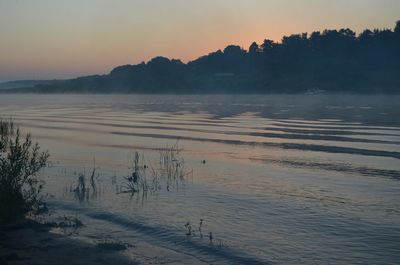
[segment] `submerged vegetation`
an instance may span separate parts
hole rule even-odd
[[[99,176],[98,172],[96,177],[97,168],[96,166],[95,159],[93,163],[93,167],[89,181],[90,186],[86,184],[86,175],[85,173],[81,173],[77,174],[78,176],[76,186],[73,185],[69,187],[69,191],[74,193],[76,198],[81,202],[89,199],[89,194],[91,198],[97,197],[99,191],[96,183]],[[74,174],[76,175],[76,171]]]
[[[192,175],[193,171],[185,169],[185,163],[184,159],[180,154],[180,149],[178,143],[174,145],[166,147],[159,150],[159,160],[155,164],[151,163],[148,165],[143,162],[145,162],[144,155],[140,156],[138,152],[135,152],[132,169],[132,172],[130,176],[125,177],[125,183],[119,192],[124,193],[129,193],[133,194],[141,192],[143,194],[149,192],[153,193],[164,188],[168,191],[174,189],[179,189],[180,185],[184,185],[187,178]]]
[[[132,196],[140,195],[144,198],[149,194],[154,194],[161,190],[169,191],[176,191],[185,187],[187,181],[193,177],[193,170],[186,167],[184,158],[180,155],[181,149],[177,141],[174,145],[168,145],[163,148],[158,149],[159,158],[153,161],[147,161],[143,153],[134,152],[132,163],[128,168],[130,172],[128,175],[117,176],[116,171],[111,177],[111,183],[115,190],[116,194],[129,194]],[[105,187],[101,185],[100,174],[94,160],[93,168],[89,178],[85,172],[81,173],[74,172],[74,175],[77,177],[74,182],[65,187],[66,192],[73,195],[79,202],[89,201],[98,197],[104,192]],[[67,174],[66,170],[62,170],[63,174]]]
[[[45,209],[41,193],[43,186],[43,181],[39,180],[37,176],[38,172],[47,165],[47,161],[49,156],[49,152],[41,152],[40,148],[38,143],[34,143],[29,133],[23,138],[20,130],[12,120],[6,120],[0,119],[0,223],[6,223],[17,219],[32,211],[39,212]]]
[[[133,247],[131,244],[119,241],[105,240],[101,241],[103,242],[99,242],[96,244],[98,249],[100,250],[109,251],[122,251],[127,249]]]

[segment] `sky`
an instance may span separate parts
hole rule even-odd
[[[107,74],[117,65],[141,63],[159,55],[189,61],[232,44],[236,44],[246,48],[254,41],[260,43],[267,38],[279,41],[284,35],[328,29],[349,28],[359,32],[366,28],[393,28],[396,21],[400,19],[400,0],[4,0],[3,0],[0,0],[0,81],[28,79],[60,79],[92,74]]]

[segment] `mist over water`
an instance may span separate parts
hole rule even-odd
[[[156,244],[191,254],[211,263],[266,264],[352,264],[356,263],[391,264],[400,261],[400,119],[399,96],[265,95],[240,96],[214,95],[210,96],[138,95],[0,95],[0,112],[3,117],[12,116],[25,132],[30,132],[51,155],[52,167],[44,171],[47,191],[54,196],[49,203],[65,211],[76,213],[89,225],[85,236],[92,239],[102,238],[102,231],[108,231],[111,235],[129,241],[130,236],[139,235]],[[178,139],[187,169],[193,169],[193,176],[170,191],[164,189],[144,197],[117,193],[126,176],[130,174],[134,151],[140,151],[149,165],[159,158],[159,148],[175,144]],[[94,157],[99,174],[96,178],[98,191],[79,201],[70,190],[76,183],[79,172],[90,176]],[[191,223],[198,235],[187,237],[184,224]],[[202,239],[197,230],[200,219],[204,220]],[[213,232],[214,240],[210,246],[207,234]]]

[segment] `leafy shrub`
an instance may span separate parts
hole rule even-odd
[[[6,120],[0,119],[0,223],[4,223],[16,220],[28,212],[40,210],[43,205],[40,194],[43,187],[43,182],[37,179],[37,174],[42,168],[46,166],[49,155],[48,152],[41,152],[39,144],[33,142],[30,134],[27,134],[25,137],[21,136],[20,129],[16,126],[12,120]]]

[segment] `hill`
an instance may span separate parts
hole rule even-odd
[[[247,49],[233,45],[201,57],[186,64],[179,60],[157,57],[145,62],[135,65],[127,65],[115,67],[109,74],[82,77],[53,83],[46,83],[38,84],[31,88],[19,88],[12,91],[18,92],[73,93],[110,93],[114,92],[127,93],[309,93],[319,92],[338,93],[400,93],[400,21],[398,21],[394,29],[366,30],[358,35],[350,29],[330,30],[325,30],[321,32],[303,33],[283,37],[282,41],[278,43],[267,39],[261,44],[254,43]]]

